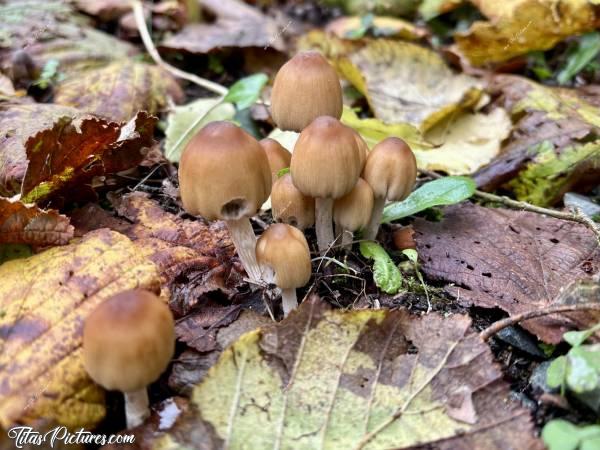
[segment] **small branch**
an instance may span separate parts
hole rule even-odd
[[[574,212],[561,211],[538,206],[522,201],[518,201],[504,196],[500,196],[478,190],[473,194],[480,198],[493,202],[497,202],[509,207],[545,215],[555,218],[565,220],[576,222],[584,225],[590,229],[595,235],[600,246],[600,227],[578,207],[574,207]],[[429,170],[419,169],[421,174],[434,178],[443,178],[443,176]]]
[[[496,322],[480,332],[480,337],[485,341],[495,334],[505,328],[516,324],[520,322],[552,314],[570,312],[592,310],[600,310],[600,303],[581,303],[579,304],[553,306],[542,309],[525,312]]]
[[[181,70],[165,62],[160,55],[153,42],[147,27],[144,15],[143,6],[141,0],[133,0],[131,4],[138,30],[145,47],[155,63],[176,77],[181,78],[196,84],[218,95],[223,96],[227,94],[228,89],[221,85]]]

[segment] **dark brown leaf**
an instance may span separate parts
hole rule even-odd
[[[447,289],[462,305],[473,305],[489,308],[499,307],[512,315],[549,306],[560,301],[561,289],[578,280],[588,280],[600,271],[600,249],[594,235],[585,226],[572,222],[547,217],[529,212],[487,208],[469,204],[464,204],[447,208],[442,222],[429,222],[419,218],[414,224],[415,238],[424,273],[431,279],[452,283]],[[600,316],[589,313],[584,315],[550,316],[525,322],[524,327],[546,342],[558,343],[564,332],[575,327],[585,328],[599,320]]]

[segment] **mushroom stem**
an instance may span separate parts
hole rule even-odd
[[[326,252],[329,246],[334,239],[333,227],[332,223],[333,207],[334,202],[332,198],[315,198],[315,224],[318,246],[319,250],[322,254]]]
[[[135,391],[124,393],[125,401],[125,405],[126,421],[128,429],[136,427],[144,422],[145,419],[150,415],[149,406],[149,400],[146,386],[145,388]]]
[[[350,250],[350,249],[352,245],[354,235],[353,232],[343,228],[341,242],[341,246],[343,250]]]
[[[377,235],[381,221],[386,200],[385,197],[379,197],[375,196],[374,200],[372,213],[370,221],[363,234],[365,240],[374,240]]]
[[[239,219],[226,221],[231,237],[240,259],[250,279],[258,282],[261,278],[261,271],[256,259],[256,238],[249,219],[246,217]]]
[[[282,289],[282,305],[284,314],[284,318],[288,316],[290,312],[298,307],[297,297],[295,288],[290,288],[286,289]]]

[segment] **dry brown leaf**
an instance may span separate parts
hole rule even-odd
[[[74,234],[74,229],[67,217],[54,210],[43,210],[34,205],[27,205],[17,200],[0,197],[0,244],[10,243],[27,244],[40,246],[67,244]]]
[[[75,4],[78,9],[92,16],[94,16],[103,21],[110,21],[115,20],[131,10],[130,2],[126,0],[75,0]]]
[[[17,423],[26,424],[54,422],[74,428],[95,426],[104,416],[103,392],[89,379],[84,369],[81,354],[81,330],[85,319],[102,301],[120,291],[137,287],[160,293],[160,277],[156,265],[149,261],[129,239],[118,233],[105,229],[89,233],[76,243],[61,247],[56,247],[31,257],[7,262],[0,266],[0,347],[0,424],[5,430]]]
[[[413,224],[417,246],[424,273],[431,279],[452,283],[447,289],[462,304],[491,308],[498,307],[512,315],[549,306],[559,301],[561,289],[579,280],[591,280],[594,275],[600,273],[600,249],[592,232],[584,226],[576,223],[552,218],[529,212],[487,208],[469,204],[463,204],[445,209],[443,221],[431,222],[419,219]],[[600,313],[586,313],[544,317],[524,322],[524,327],[546,342],[559,343],[563,333],[573,328],[587,328],[600,320]]]

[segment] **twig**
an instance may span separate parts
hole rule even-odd
[[[513,208],[532,212],[549,216],[554,218],[576,222],[584,225],[590,229],[595,235],[600,245],[600,227],[578,207],[574,207],[574,212],[559,211],[534,205],[523,201],[514,200],[505,196],[500,196],[478,190],[473,194],[478,197],[490,201],[500,203]],[[419,172],[433,178],[443,178],[443,176],[429,170],[419,169]]]
[[[145,47],[152,58],[158,65],[175,76],[179,78],[185,79],[221,96],[227,95],[228,90],[226,87],[208,80],[189,73],[179,69],[165,62],[160,55],[153,42],[147,27],[144,15],[143,6],[141,0],[132,0],[131,4],[138,30]]]
[[[596,302],[591,303],[584,303],[567,305],[553,306],[538,310],[534,310],[522,313],[496,322],[480,332],[480,337],[485,341],[498,332],[505,328],[516,324],[523,321],[547,315],[558,313],[592,310],[600,310],[600,303]]]

